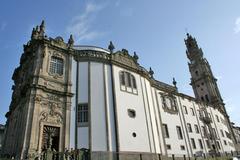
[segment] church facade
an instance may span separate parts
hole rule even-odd
[[[126,49],[119,51],[114,51],[114,45],[110,43],[108,49],[92,46],[74,45],[74,41],[71,35],[67,43],[60,37],[50,38],[45,35],[45,25],[43,21],[40,26],[33,29],[31,39],[24,47],[24,52],[21,57],[19,66],[15,70],[12,78],[14,82],[12,99],[7,117],[5,136],[5,140],[3,144],[3,153],[16,156],[20,158],[24,158],[33,153],[40,153],[49,146],[49,139],[51,139],[51,148],[60,152],[71,148],[76,149],[87,148],[93,153],[118,153],[123,155],[122,157],[137,153],[169,155],[175,154],[183,156],[193,157],[197,153],[201,152],[206,154],[212,151],[220,153],[235,151],[236,139],[233,135],[229,119],[214,76],[207,60],[203,57],[203,53],[192,36],[188,34],[185,42],[187,49],[188,63],[191,76],[191,84],[196,98],[178,92],[175,79],[172,86],[157,80],[153,76],[153,69],[147,70],[139,64],[137,54],[130,55]]]

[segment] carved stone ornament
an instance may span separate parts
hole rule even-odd
[[[176,97],[172,96],[174,95],[168,94],[164,94],[160,93],[161,95],[162,103],[162,107],[164,111],[169,113],[172,114],[178,114],[177,104]]]
[[[47,112],[43,111],[40,115],[40,121],[42,122],[46,122],[58,124],[62,124],[63,123],[63,119],[62,115],[58,112]]]

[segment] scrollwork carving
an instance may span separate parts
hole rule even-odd
[[[178,114],[177,104],[176,97],[171,94],[165,94],[161,93],[162,105],[162,107],[164,111],[169,113],[172,114]]]
[[[63,119],[62,115],[58,112],[55,111],[55,113],[52,109],[52,111],[50,110],[49,112],[43,111],[40,115],[40,121],[43,122],[43,121],[46,122],[58,124],[62,124],[63,123]]]

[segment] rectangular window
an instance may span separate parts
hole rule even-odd
[[[225,137],[224,134],[223,130],[222,129],[220,130],[222,137]]]
[[[131,76],[132,86],[135,90],[137,88],[136,83],[135,77],[132,75]]]
[[[169,134],[167,124],[163,124],[162,127],[163,125],[163,132],[164,138],[169,138]]]
[[[196,133],[199,133],[199,129],[197,125],[195,124],[194,126]]]
[[[193,108],[189,108],[191,109],[192,116],[195,116],[195,113]]]
[[[196,149],[196,146],[194,138],[191,138],[191,142],[193,149]]]
[[[202,126],[202,131],[204,136],[208,136],[207,135],[206,127],[204,126]]]
[[[220,122],[219,117],[216,115],[215,114],[217,122]]]
[[[168,150],[171,150],[171,145],[167,144],[166,146]]]
[[[190,123],[187,123],[188,132],[192,132],[192,128]]]
[[[120,74],[120,83],[121,85],[125,85],[125,76],[124,72],[121,71]]]
[[[185,146],[183,145],[180,146],[181,150],[185,150]]]
[[[84,124],[88,123],[88,104],[79,104],[77,110],[77,119],[78,123],[82,124],[86,123]]]
[[[182,130],[181,132],[181,127],[180,126],[176,126],[178,137],[179,139],[183,139]]]
[[[227,145],[227,143],[225,139],[224,141],[224,145]]]
[[[58,57],[52,56],[50,62],[50,66],[49,70],[51,74],[54,74],[63,75],[63,59]]]
[[[200,148],[203,149],[203,144],[201,139],[198,139]]]
[[[127,83],[127,87],[132,87],[131,80],[131,74],[127,72],[126,71]]]
[[[187,114],[188,114],[187,107],[185,106],[183,106],[184,109],[184,113]]]
[[[218,149],[221,149],[219,141],[217,141],[217,145]]]

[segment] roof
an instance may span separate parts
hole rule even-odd
[[[83,45],[77,45],[72,47],[74,48],[72,49],[79,50],[89,50],[103,52],[110,54],[110,51],[106,49],[99,47],[95,46]]]

